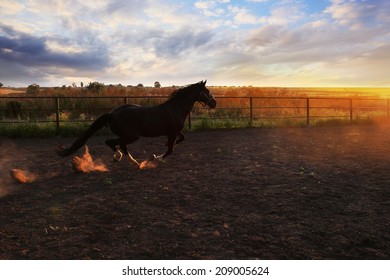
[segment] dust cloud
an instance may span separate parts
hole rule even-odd
[[[139,168],[141,170],[156,169],[158,167],[158,163],[157,160],[144,160],[144,161],[140,163]]]
[[[17,149],[14,144],[10,141],[4,139],[0,139],[0,197],[3,197],[9,194],[16,189],[15,182],[23,184],[26,183],[30,183],[36,180],[37,176],[30,172],[25,170],[24,166],[20,168],[14,168],[15,156]]]
[[[26,183],[30,183],[34,182],[37,178],[37,175],[28,171],[20,169],[12,169],[10,172],[10,173],[13,179],[22,184]]]
[[[85,152],[81,157],[77,156],[73,157],[72,164],[73,168],[76,172],[83,173],[96,172],[94,171],[101,172],[106,172],[110,170],[106,167],[106,165],[98,161],[94,161],[89,152],[89,150],[87,146],[85,146]]]

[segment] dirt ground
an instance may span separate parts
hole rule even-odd
[[[173,155],[153,170],[138,170],[126,160],[115,164],[112,160],[112,152],[104,143],[105,137],[92,137],[88,143],[92,156],[105,162],[110,171],[102,173],[75,174],[71,166],[71,157],[61,158],[53,152],[59,144],[70,144],[73,139],[1,139],[0,240],[0,259],[390,259],[390,125],[362,126],[225,130],[187,133],[185,142],[177,146]],[[151,154],[165,151],[165,138],[139,140],[128,148],[137,159],[146,159]],[[38,175],[36,182],[21,185],[12,181],[8,172],[13,168],[22,168]]]

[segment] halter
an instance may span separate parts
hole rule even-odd
[[[213,98],[213,97],[208,98],[206,103],[202,103],[200,100],[201,94],[202,96],[203,91],[200,91],[199,96],[197,101],[204,107],[206,107]]]

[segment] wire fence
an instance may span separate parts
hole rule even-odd
[[[218,121],[227,122],[231,121],[244,122],[251,126],[255,126],[265,122],[283,122],[287,124],[299,123],[309,126],[321,120],[338,119],[349,121],[358,119],[389,118],[390,114],[390,99],[380,98],[347,98],[325,97],[306,97],[238,96],[217,96],[218,108],[211,110],[196,103],[187,120],[188,129],[192,129],[194,122],[211,121]],[[55,97],[25,96],[20,97],[0,96],[0,125],[27,123],[53,123],[58,130],[64,123],[81,122],[91,122],[100,114],[109,111],[113,108],[122,104],[138,104],[149,106],[160,104],[166,100],[168,96],[131,96]]]

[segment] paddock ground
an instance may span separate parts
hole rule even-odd
[[[390,125],[384,125],[327,127],[223,130],[187,133],[185,142],[177,146],[173,155],[153,170],[138,170],[125,161],[113,164],[111,151],[104,144],[105,137],[92,137],[88,143],[92,157],[106,162],[109,172],[81,174],[74,172],[71,166],[71,157],[61,158],[54,153],[58,144],[70,144],[73,139],[60,138],[46,139],[0,139],[0,214],[0,259],[390,259]],[[137,159],[146,159],[151,154],[165,151],[165,138],[144,138],[128,147]],[[28,170],[38,175],[36,182],[21,185],[10,179],[9,172],[13,167]]]

